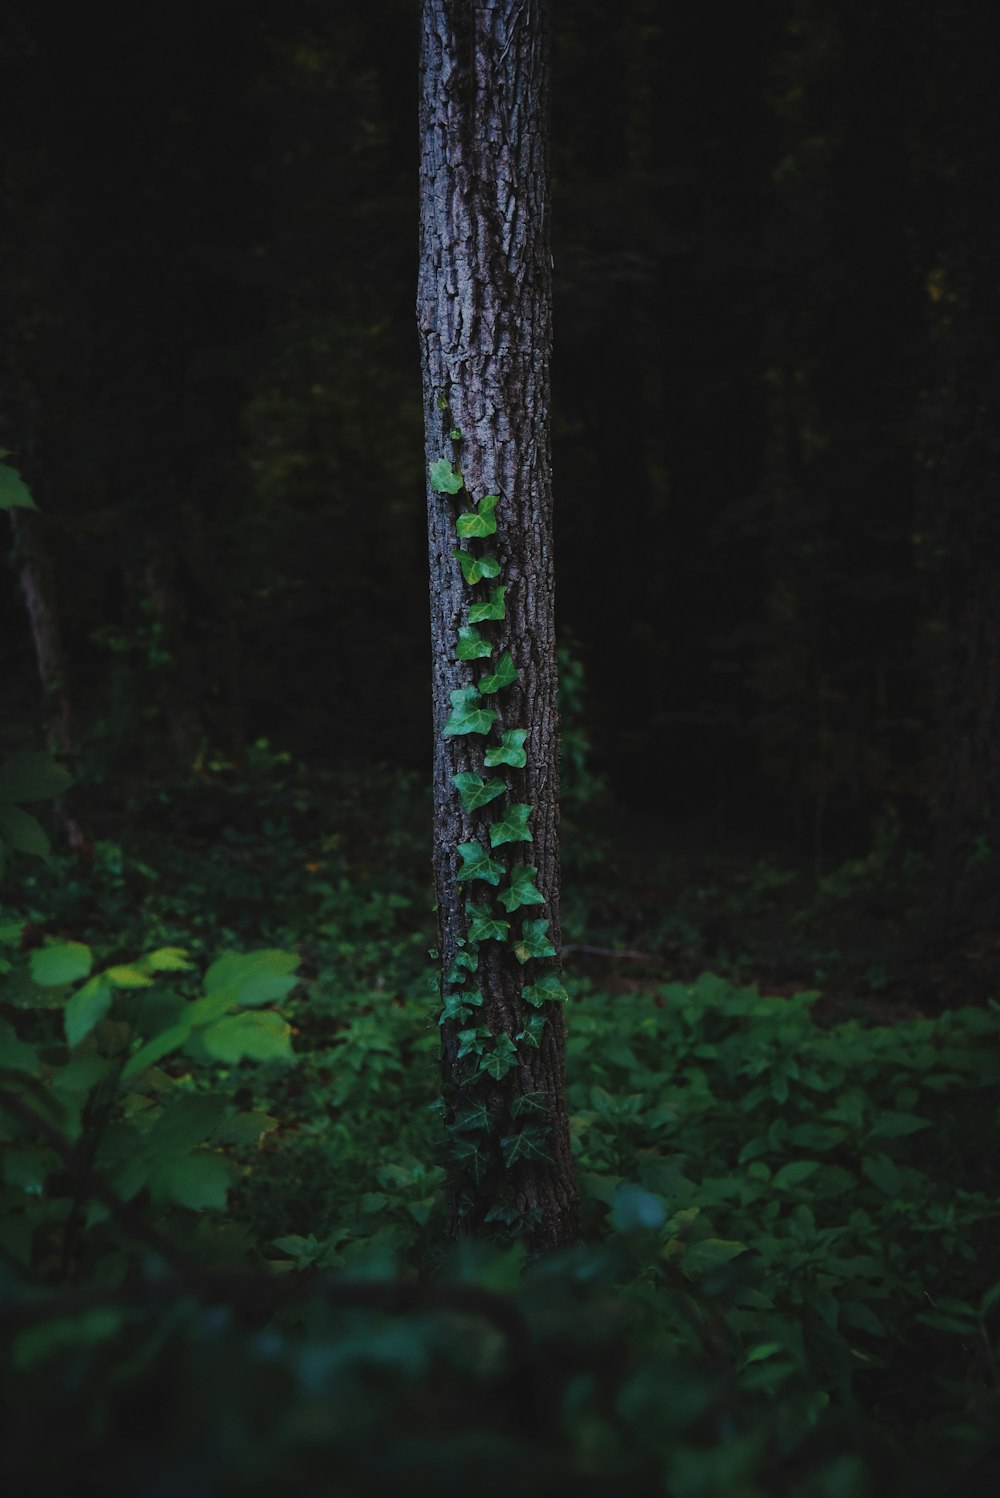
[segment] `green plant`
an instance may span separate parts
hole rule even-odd
[[[506,619],[505,583],[495,583],[501,571],[498,561],[480,546],[497,533],[498,495],[487,494],[459,512],[453,524],[460,545],[452,551],[468,589],[491,583],[488,600],[473,594],[454,640],[455,659],[478,667],[476,680],[451,692],[451,711],[441,731],[445,738],[473,736],[484,740],[482,771],[466,770],[452,777],[463,810],[480,836],[458,844],[455,878],[464,893],[465,930],[444,974],[440,1024],[454,1034],[456,1097],[447,1099],[450,1157],[458,1172],[473,1189],[459,1192],[459,1200],[471,1204],[475,1190],[490,1176],[497,1180],[496,1198],[484,1221],[509,1228],[519,1217],[503,1184],[504,1174],[526,1158],[548,1161],[549,1107],[542,1092],[525,1094],[521,1085],[510,1085],[502,1110],[496,1104],[497,1083],[514,1082],[525,1051],[539,1049],[551,1007],[567,1000],[556,968],[546,972],[544,964],[558,957],[545,913],[546,893],[537,885],[538,867],[521,859],[522,844],[531,844],[533,805],[517,798],[517,783],[528,762],[529,726],[506,727],[495,701],[520,679],[511,651],[493,644],[489,627]],[[497,942],[524,972],[513,1020],[497,1031],[481,1021],[484,1002],[480,974],[483,943]],[[449,433],[454,456],[429,463],[430,482],[436,493],[457,497],[467,494],[458,459],[463,435],[452,423]],[[437,406],[450,417],[448,401],[441,395]]]
[[[0,1169],[3,1179],[0,1254],[33,1279],[92,1277],[116,1284],[131,1264],[130,1239],[175,1263],[178,1256],[161,1230],[135,1204],[142,1193],[152,1212],[169,1217],[177,1209],[221,1211],[238,1176],[237,1154],[276,1126],[274,1117],[233,1104],[243,1062],[282,1066],[293,1060],[290,1026],[275,1006],[296,984],[297,956],[277,950],[224,954],[207,968],[200,992],[194,990],[188,953],[177,947],[160,948],[131,963],[114,963],[94,972],[93,952],[82,942],[53,941],[32,949],[28,963],[10,964],[3,985],[4,1007],[12,1017],[0,1019]],[[7,921],[0,936],[11,954],[19,952],[24,924]],[[199,1086],[194,1072],[200,1069],[213,1077],[210,1091]]]

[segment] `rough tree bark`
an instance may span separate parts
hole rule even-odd
[[[452,496],[428,487],[434,734],[434,868],[444,986],[467,935],[466,901],[485,901],[510,923],[509,939],[479,942],[476,980],[484,1005],[466,1024],[512,1039],[522,1033],[535,1011],[521,997],[523,986],[557,970],[550,959],[519,962],[512,948],[524,917],[548,919],[554,947],[559,948],[558,783],[549,400],[551,325],[548,154],[548,8],[545,0],[424,0],[422,29],[421,228],[418,310],[428,465],[448,457],[462,473],[464,490]],[[546,1002],[540,1046],[517,1043],[517,1065],[500,1080],[479,1074],[470,1088],[478,1057],[461,1054],[460,1021],[442,1024],[445,1103],[451,1130],[470,1097],[485,1099],[490,1125],[471,1147],[486,1154],[471,1177],[455,1166],[451,1194],[453,1230],[461,1234],[512,1227],[535,1251],[572,1242],[577,1230],[577,1201],[566,1111],[563,1010]],[[510,864],[533,865],[544,902],[509,915],[494,903],[497,891],[475,881],[457,882],[460,843],[490,845],[487,829],[495,806],[464,811],[452,777],[467,771],[502,777],[508,800],[532,805],[532,840],[498,848]],[[506,617],[481,628],[493,651],[492,662],[456,660],[456,634],[468,617],[470,598],[488,599],[493,582],[468,585],[455,558],[457,515],[489,494],[498,496],[495,532],[486,549],[501,565],[495,583],[506,585]],[[518,672],[517,682],[487,699],[500,715],[487,736],[444,734],[453,692],[476,683],[509,648]],[[519,1098],[543,1098],[545,1138],[541,1156],[505,1163],[524,1116]],[[484,751],[512,727],[526,727],[527,764],[484,770]]]

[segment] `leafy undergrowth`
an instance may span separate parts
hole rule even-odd
[[[314,789],[216,829],[194,790],[167,833],[150,817],[136,856],[104,844],[87,879],[55,867],[10,892],[0,993],[0,1317],[5,1335],[0,1463],[9,1482],[80,1494],[209,1495],[456,1493],[699,1498],[836,1498],[992,1493],[1000,1472],[997,1130],[1000,1097],[1000,1009],[989,1006],[884,1026],[814,1019],[815,995],[767,996],[726,976],[640,984],[623,993],[570,973],[569,1093],[585,1214],[581,1248],[527,1265],[516,1245],[446,1243],[428,903],[416,825],[423,803],[386,778],[384,823],[362,813],[372,788],[332,786],[320,816]]]

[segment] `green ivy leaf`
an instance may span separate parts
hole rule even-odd
[[[548,936],[549,920],[524,920],[522,926],[521,938],[514,944],[514,953],[518,961],[524,964],[531,958],[539,958],[558,955]]]
[[[11,755],[0,764],[0,802],[20,802],[52,799],[64,794],[74,782],[69,773],[56,764],[48,753],[26,751]]]
[[[99,975],[91,979],[71,996],[64,1012],[64,1026],[67,1044],[74,1049],[106,1017],[111,1005],[114,990],[105,980],[105,975]]]
[[[457,427],[453,427],[448,434],[450,440],[457,442],[462,439],[462,433]]]
[[[463,487],[464,481],[460,472],[454,469],[452,464],[448,458],[442,458],[429,463],[429,471],[431,486],[436,492],[446,494],[457,494]]]
[[[466,995],[460,991],[445,996],[441,1014],[438,1022],[439,1026],[449,1022],[463,1023],[469,1019],[474,1011],[468,1003]]]
[[[32,952],[30,960],[30,970],[33,981],[41,986],[59,986],[77,981],[90,973],[93,960],[90,948],[83,943],[73,942],[61,942],[48,945]]]
[[[484,761],[487,768],[493,768],[503,764],[522,769],[526,765],[527,757],[523,746],[526,739],[528,730],[524,728],[514,728],[501,731],[501,745],[487,748]]]
[[[478,682],[478,689],[485,695],[491,695],[518,680],[518,673],[509,650],[504,650],[496,663],[494,671],[484,674]]]
[[[479,1070],[487,1074],[497,1081],[501,1080],[517,1063],[517,1051],[516,1046],[509,1035],[504,1034],[497,1039],[494,1049],[481,1058]]]
[[[467,974],[474,973],[478,967],[478,951],[462,951],[456,953],[451,971],[446,981],[451,984],[464,982]]]
[[[141,960],[153,971],[157,972],[189,970],[194,966],[189,959],[186,949],[175,947],[165,947],[148,954]]]
[[[469,919],[468,934],[469,941],[479,941],[491,939],[504,940],[509,932],[509,922],[494,917],[488,907],[482,904],[466,903],[465,910]]]
[[[498,898],[509,913],[522,906],[545,904],[545,898],[535,885],[534,879],[537,874],[537,866],[519,866],[511,870],[509,887],[499,892]]]
[[[455,1059],[459,1059],[472,1054],[481,1055],[487,1042],[491,1037],[488,1029],[481,1027],[467,1029],[459,1032],[457,1037],[459,1044]]]
[[[486,1176],[490,1168],[490,1157],[482,1141],[466,1136],[456,1136],[451,1143],[451,1155],[464,1171],[472,1177],[474,1183],[478,1186]]]
[[[549,1129],[538,1125],[528,1125],[520,1131],[501,1140],[501,1147],[507,1167],[511,1169],[518,1161],[533,1159],[551,1163],[551,1157],[543,1147],[548,1137]]]
[[[481,1101],[476,1101],[469,1104],[456,1117],[450,1128],[456,1132],[473,1132],[477,1131],[490,1132],[493,1126],[493,1120],[485,1103]]]
[[[458,882],[474,879],[480,879],[494,886],[498,885],[504,871],[504,866],[499,862],[491,858],[479,842],[471,842],[458,845],[458,852],[464,864],[455,877]]]
[[[493,513],[498,502],[498,495],[486,495],[479,502],[474,512],[465,512],[456,519],[456,531],[459,539],[480,538],[494,534],[498,527]]]
[[[273,1011],[263,1010],[248,1010],[224,1017],[199,1032],[206,1052],[215,1059],[232,1065],[242,1060],[291,1062],[295,1059],[291,1047],[291,1030],[286,1021]]]
[[[517,1042],[523,1042],[532,1048],[536,1049],[540,1047],[541,1036],[546,1023],[546,1017],[539,1013],[531,1015],[525,1028],[516,1036]]]
[[[463,772],[452,777],[453,783],[458,788],[462,806],[465,811],[473,811],[488,803],[505,792],[506,787],[503,781],[495,778],[487,781],[479,774],[472,772]]]
[[[454,549],[452,554],[459,562],[465,582],[469,584],[474,584],[485,578],[490,579],[500,574],[500,567],[496,559],[490,556],[475,556],[470,553],[460,549]]]
[[[547,1002],[568,1002],[568,993],[555,974],[546,974],[531,985],[525,986],[522,990],[521,996],[524,1001],[536,1008]]]
[[[472,685],[450,692],[452,711],[442,730],[445,736],[454,736],[470,734],[485,734],[489,732],[498,715],[495,709],[480,706],[481,698],[477,688]]]
[[[456,651],[456,658],[463,661],[489,657],[492,653],[492,647],[488,641],[483,638],[476,627],[472,625],[460,626]]]
[[[498,585],[492,590],[489,602],[477,602],[470,605],[468,616],[471,624],[505,619],[505,595],[507,585]]]
[[[530,1116],[543,1116],[549,1112],[549,1105],[547,1095],[539,1090],[520,1094],[512,1100],[511,1111],[513,1117],[518,1118],[523,1115]]]
[[[506,809],[503,820],[489,824],[490,843],[492,847],[518,841],[533,841],[532,835],[527,826],[527,822],[534,809],[529,803],[513,803]]]
[[[27,486],[17,470],[4,461],[0,461],[0,509],[20,508],[33,510],[37,508]]]

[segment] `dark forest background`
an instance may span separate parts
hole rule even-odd
[[[559,627],[572,694],[570,727],[603,791],[584,813],[634,862],[662,853],[783,862],[821,880],[850,859],[920,871],[906,893],[907,951],[995,968],[1000,836],[1000,508],[997,503],[998,239],[990,198],[1000,144],[991,29],[981,5],[854,0],[765,0],[740,7],[576,0],[554,5],[553,212],[555,331],[553,418]],[[0,437],[32,486],[44,523],[20,525],[0,599],[1,749],[30,742],[43,713],[28,618],[16,581],[28,558],[50,580],[64,657],[47,685],[49,735],[76,754],[83,820],[96,831],[147,815],[151,788],[179,775],[243,776],[260,740],[320,768],[429,768],[431,740],[420,389],[414,314],[417,230],[417,0],[192,6],[6,7],[3,23]]]

